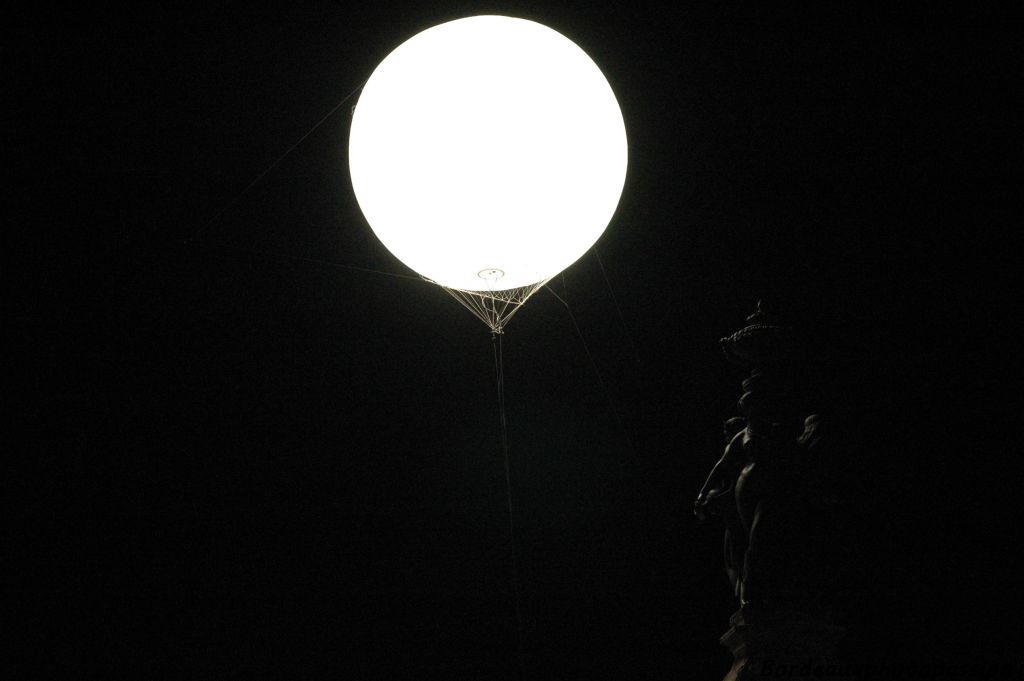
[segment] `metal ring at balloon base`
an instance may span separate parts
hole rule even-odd
[[[476,276],[488,281],[495,281],[505,275],[504,271],[497,268],[487,268],[478,272]]]

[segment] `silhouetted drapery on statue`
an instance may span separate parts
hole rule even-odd
[[[743,416],[729,419],[725,424],[726,446],[695,501],[695,512],[699,518],[721,517],[725,527],[724,555],[727,574],[740,601],[740,610],[732,618],[733,628],[722,638],[737,658],[728,678],[739,679],[753,673],[748,669],[766,649],[777,658],[798,653],[821,660],[831,655],[831,646],[842,631],[828,623],[829,594],[835,571],[830,563],[829,536],[834,500],[827,428],[819,415],[803,417],[795,405],[792,383],[797,352],[795,335],[759,305],[758,310],[747,319],[748,325],[720,342],[727,358],[749,370],[738,405]]]

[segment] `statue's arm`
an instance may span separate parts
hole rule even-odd
[[[743,431],[736,433],[725,450],[722,456],[712,469],[695,502],[695,512],[699,517],[703,517],[705,507],[719,498],[731,492],[745,460],[743,449]]]

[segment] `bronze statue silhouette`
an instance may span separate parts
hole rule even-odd
[[[827,457],[822,456],[823,421],[817,414],[801,419],[791,400],[791,367],[795,353],[793,335],[758,305],[758,310],[747,319],[748,325],[721,342],[727,358],[753,371],[743,383],[744,392],[737,405],[743,415],[725,422],[726,447],[696,499],[694,510],[698,518],[721,517],[725,528],[724,557],[726,573],[742,607],[809,610],[820,609],[827,568],[822,562],[827,542],[828,507],[833,499],[827,473]]]

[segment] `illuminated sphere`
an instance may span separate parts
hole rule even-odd
[[[473,291],[504,290],[545,281],[573,263],[595,243],[613,215],[623,187],[627,162],[627,141],[622,115],[614,94],[598,67],[578,46],[554,30],[528,20],[499,16],[479,16],[448,22],[423,31],[400,45],[380,63],[362,90],[351,124],[348,158],[356,198],[373,231],[395,256],[421,275],[443,286]]]

